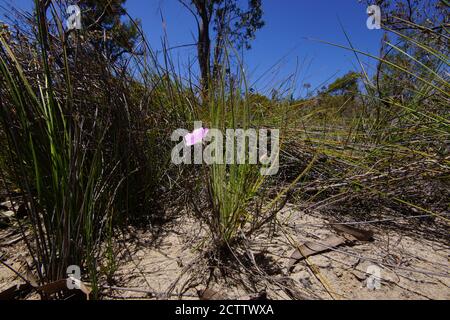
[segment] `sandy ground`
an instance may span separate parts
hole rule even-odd
[[[356,226],[374,231],[374,240],[370,242],[357,241],[350,245],[344,245],[310,257],[297,263],[291,273],[286,269],[295,246],[307,241],[324,245],[330,236],[336,236],[336,232],[328,226],[324,216],[314,212],[306,214],[292,206],[287,206],[278,216],[279,226],[268,226],[252,239],[244,241],[245,246],[235,252],[228,263],[223,263],[220,268],[211,268],[205,257],[208,239],[204,228],[193,219],[185,217],[174,221],[158,230],[141,230],[130,228],[121,235],[117,254],[119,266],[114,278],[113,288],[102,290],[107,299],[198,299],[198,291],[207,288],[219,293],[221,298],[248,299],[264,291],[270,299],[450,299],[450,275],[449,264],[450,250],[448,239],[440,239],[427,232],[418,234],[403,229],[402,225],[410,226],[413,220],[396,217],[388,223],[364,223]],[[20,270],[26,257],[23,240],[13,244],[0,246],[0,254],[9,265]],[[0,291],[21,282],[14,273],[0,264]],[[367,282],[371,277],[370,268],[379,268],[380,288],[368,289]],[[0,233],[1,244],[14,238],[18,235],[3,229]],[[417,228],[436,228],[436,224],[429,222],[433,225],[417,224]],[[442,222],[444,230],[448,233],[448,225]],[[156,238],[155,231],[163,231]]]

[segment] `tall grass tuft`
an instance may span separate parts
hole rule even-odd
[[[439,221],[449,221],[442,213],[447,211],[444,198],[448,195],[448,185],[450,124],[449,117],[449,66],[448,43],[448,33],[439,34],[433,30],[421,35],[422,26],[407,22],[417,34],[386,29],[380,57],[355,49],[346,33],[350,45],[341,45],[323,41],[321,42],[353,52],[357,56],[365,56],[372,59],[377,66],[374,73],[366,73],[362,64],[361,78],[364,85],[353,93],[356,99],[339,103],[343,96],[317,96],[318,104],[301,114],[312,112],[305,130],[299,136],[299,140],[304,140],[325,156],[326,162],[316,169],[321,173],[312,177],[304,188],[299,188],[298,196],[304,201],[306,192],[311,196],[309,201],[316,202],[320,199],[320,204],[312,207],[326,207],[328,203],[334,214],[353,204],[372,202],[391,207],[397,211],[422,213],[435,217]]]
[[[21,190],[24,205],[29,218],[26,222],[18,221],[34,264],[29,268],[34,271],[42,285],[65,278],[67,266],[78,265],[93,284],[93,295],[97,294],[98,272],[102,255],[104,237],[111,234],[111,226],[116,214],[115,198],[124,178],[119,169],[121,161],[110,161],[107,134],[111,134],[112,124],[99,116],[102,111],[95,107],[90,117],[85,117],[75,105],[72,61],[68,55],[66,44],[60,47],[63,64],[60,74],[55,73],[50,57],[56,54],[50,37],[47,10],[41,1],[36,1],[37,41],[28,43],[32,61],[26,61],[11,41],[7,30],[1,32],[0,73],[4,86],[0,103],[0,119],[7,137],[8,148],[7,174]]]
[[[263,227],[266,223],[273,222],[276,214],[282,207],[281,203],[286,199],[282,195],[274,201],[267,205],[269,182],[268,176],[262,175],[261,170],[262,166],[258,160],[258,164],[251,164],[248,153],[251,142],[244,132],[251,130],[259,135],[259,129],[282,129],[284,119],[279,113],[262,122],[265,116],[254,112],[264,113],[251,100],[244,72],[238,63],[237,71],[232,77],[228,70],[233,67],[228,59],[221,66],[220,77],[210,84],[205,108],[198,114],[210,129],[218,129],[223,135],[223,141],[215,141],[214,137],[209,138],[209,146],[216,146],[215,152],[223,152],[223,163],[216,163],[202,166],[202,177],[199,181],[199,191],[204,189],[208,206],[202,208],[194,203],[194,209],[201,218],[209,227],[213,247],[219,251],[227,252],[242,240]],[[244,141],[245,161],[238,161],[237,139]],[[278,145],[273,145],[273,150],[269,146],[267,157],[278,157]],[[235,130],[240,130],[243,135],[238,138]],[[232,130],[234,134],[229,134],[226,130]],[[261,146],[258,146],[258,159]],[[270,135],[267,142],[271,142]],[[199,200],[196,196],[194,202]]]

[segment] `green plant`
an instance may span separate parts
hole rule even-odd
[[[72,79],[66,47],[62,46],[64,66],[62,77],[56,76],[49,62],[49,34],[45,8],[40,1],[36,1],[36,12],[38,31],[37,48],[29,52],[34,55],[33,65],[38,71],[34,76],[22,68],[23,63],[13,50],[4,31],[0,36],[1,47],[0,58],[0,74],[5,86],[2,94],[0,116],[7,138],[9,147],[8,160],[9,174],[22,191],[24,205],[29,216],[29,225],[19,221],[28,249],[33,260],[32,268],[36,273],[41,284],[47,284],[66,277],[66,268],[70,265],[79,265],[89,276],[96,296],[97,292],[98,264],[101,254],[101,244],[106,231],[116,213],[114,205],[115,197],[123,177],[118,176],[118,163],[106,163],[105,136],[111,125],[98,117],[89,122],[78,116],[74,103]],[[61,96],[61,84],[65,94]]]

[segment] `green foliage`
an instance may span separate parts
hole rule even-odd
[[[248,8],[245,10],[240,7],[237,0],[179,0],[179,2],[193,14],[197,23],[198,31],[197,47],[198,51],[197,55],[201,73],[201,83],[204,95],[206,92],[210,83],[220,79],[219,73],[226,57],[225,48],[232,46],[238,49],[244,47],[250,50],[250,41],[255,38],[256,31],[264,26],[262,6],[261,0],[252,0],[248,2]],[[214,30],[214,49],[212,50],[212,40],[211,40]]]
[[[159,76],[159,71],[150,64],[134,64],[145,66],[140,79],[145,78],[148,87],[133,79],[126,70],[118,74],[108,70],[119,70],[120,61],[114,61],[93,49],[89,44],[97,40],[94,34],[88,32],[77,39],[80,45],[75,55],[69,54],[71,44],[64,40],[63,28],[53,28],[49,20],[61,23],[55,14],[48,20],[49,9],[36,1],[36,25],[29,23],[39,31],[36,37],[25,38],[19,25],[14,35],[2,26],[0,59],[0,106],[1,134],[7,137],[5,149],[1,149],[2,175],[20,190],[30,219],[29,223],[21,224],[30,255],[34,260],[33,269],[42,285],[65,278],[67,265],[81,266],[83,275],[88,275],[96,293],[99,278],[106,272],[109,280],[116,268],[113,238],[120,223],[139,220],[147,222],[164,216],[157,203],[161,180],[169,164],[171,146],[166,138],[174,128],[161,125],[168,122],[168,118],[176,118],[172,125],[179,127],[183,112],[172,109],[177,90],[177,82]],[[143,56],[133,55],[138,60]]]
[[[68,265],[80,265],[90,275],[96,295],[97,267],[101,236],[105,227],[115,213],[111,205],[115,196],[114,192],[120,182],[114,177],[115,163],[105,163],[104,140],[107,124],[100,121],[93,126],[86,124],[67,107],[71,105],[70,83],[66,83],[69,94],[62,98],[58,96],[57,88],[52,80],[55,76],[46,60],[49,53],[43,45],[48,38],[45,10],[37,4],[39,35],[40,55],[36,52],[35,66],[41,79],[31,77],[22,67],[23,63],[5,38],[3,32],[0,36],[1,47],[0,58],[0,74],[5,84],[5,89],[2,93],[0,117],[8,139],[10,175],[23,192],[23,201],[30,218],[31,236],[26,242],[30,253],[34,260],[34,266],[41,284],[45,284],[65,278]]]
[[[360,75],[355,72],[349,72],[341,77],[337,79],[327,87],[327,89],[322,92],[322,94],[335,96],[336,95],[347,96],[352,95],[350,96],[355,96],[359,93],[358,82],[359,78],[360,80]]]
[[[126,0],[110,0],[106,1],[98,0],[80,0],[78,4],[82,12],[82,17],[83,31],[90,33],[90,40],[93,45],[95,50],[99,52],[106,52],[107,57],[114,61],[120,58],[123,54],[134,52],[137,41],[139,37],[136,23],[129,20],[126,11],[124,7]]]
[[[250,41],[255,38],[257,30],[262,28],[266,23],[263,21],[262,0],[252,0],[248,1],[248,6],[245,10],[238,5],[238,1],[220,0],[213,0],[211,1],[213,8],[211,12],[214,22],[213,29],[217,34],[217,39],[222,40],[222,38],[227,37],[229,42],[236,45],[238,49],[244,47],[250,50],[251,46]],[[197,0],[192,0],[194,4]],[[224,45],[224,42],[218,45]]]
[[[75,55],[63,32],[50,28],[42,3],[36,0],[37,10],[36,38],[26,39],[19,33],[12,35],[2,28],[0,58],[0,106],[1,136],[0,166],[14,186],[19,187],[30,218],[25,223],[19,222],[33,260],[33,268],[42,284],[62,279],[69,264],[81,265],[95,287],[104,274],[110,282],[118,266],[114,253],[116,228],[122,224],[138,220],[152,223],[164,219],[163,209],[172,209],[189,198],[202,222],[207,223],[215,249],[234,248],[243,233],[247,238],[266,223],[276,220],[276,214],[294,192],[294,199],[337,203],[336,209],[363,195],[368,201],[375,197],[442,218],[422,194],[428,182],[447,184],[440,202],[445,203],[448,187],[450,126],[449,115],[448,48],[442,45],[448,37],[440,30],[441,17],[432,21],[440,23],[418,25],[411,21],[401,23],[409,30],[396,26],[384,40],[382,55],[378,58],[349,47],[354,52],[378,59],[377,73],[363,92],[360,73],[350,72],[337,79],[315,97],[295,101],[274,90],[272,99],[256,92],[248,93],[244,76],[229,74],[230,58],[222,48],[227,37],[235,47],[247,47],[262,24],[261,1],[250,1],[249,10],[240,9],[237,1],[193,1],[200,15],[207,4],[208,28],[212,24],[219,44],[213,58],[216,76],[204,100],[178,76],[168,55],[163,68],[158,65],[147,44],[141,54],[122,55],[133,51],[140,31],[133,21],[124,23],[124,1],[80,1],[87,16],[83,21],[88,32],[76,34],[79,48]],[[176,167],[170,164],[170,132],[201,118],[209,128],[283,128],[282,175],[267,179],[261,176],[257,165],[220,164],[188,168]],[[423,183],[412,192],[409,183]],[[100,49],[105,47],[109,53],[106,59]],[[208,73],[211,67],[208,47]],[[237,24],[228,24],[235,16]]]

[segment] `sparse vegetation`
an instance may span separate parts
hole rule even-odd
[[[219,271],[226,278],[235,263],[251,274],[252,279],[267,278],[268,271],[257,266],[265,251],[254,254],[249,243],[262,237],[268,241],[277,234],[286,234],[286,242],[299,251],[299,246],[285,231],[288,218],[279,214],[288,205],[326,216],[330,223],[379,220],[397,218],[424,217],[439,241],[448,236],[450,187],[450,111],[448,7],[437,0],[433,19],[413,15],[405,17],[405,6],[396,7],[386,1],[382,6],[388,14],[380,56],[374,56],[354,48],[353,44],[325,44],[355,53],[362,69],[352,71],[315,91],[308,90],[307,98],[296,100],[290,94],[267,96],[249,88],[237,54],[233,53],[237,45],[247,45],[262,25],[261,1],[250,1],[252,10],[244,12],[232,1],[212,1],[219,38],[213,60],[209,57],[211,49],[198,41],[200,72],[196,85],[193,73],[188,80],[178,74],[166,46],[161,59],[153,51],[138,23],[130,18],[123,25],[119,19],[126,16],[122,1],[115,1],[104,12],[97,1],[81,2],[85,8],[93,7],[88,20],[91,28],[67,32],[60,17],[66,6],[65,1],[35,1],[34,20],[19,15],[16,25],[0,23],[0,178],[3,201],[9,202],[13,217],[0,217],[0,229],[15,229],[23,239],[27,252],[26,272],[15,270],[42,298],[65,298],[65,289],[49,293],[41,287],[67,278],[67,266],[81,266],[85,281],[92,289],[92,297],[101,299],[105,289],[116,283],[115,273],[123,262],[123,243],[132,228],[151,230],[155,244],[159,240],[166,225],[192,219],[202,227],[189,251],[204,259],[210,274],[198,282],[208,286]],[[171,133],[178,128],[191,128],[195,120],[202,120],[206,127],[220,129],[277,128],[281,131],[280,173],[272,177],[260,176],[259,165],[226,164],[178,166],[171,163]],[[367,74],[360,57],[371,58],[377,66],[376,72]],[[231,13],[240,17],[239,32],[227,25]],[[333,299],[335,294],[307,260],[308,265]],[[284,288],[290,285],[270,277],[268,281]],[[193,1],[200,16],[205,1]],[[0,251],[0,266],[9,264]],[[106,12],[106,18],[99,24],[95,18]],[[293,298],[300,296],[283,289]],[[183,274],[191,270],[184,265]],[[109,30],[107,37],[101,32]]]

